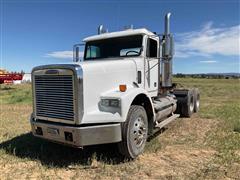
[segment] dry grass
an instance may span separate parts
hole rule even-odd
[[[238,80],[219,80],[197,79],[174,79],[185,86],[195,86],[200,88],[201,92],[201,111],[190,119],[181,118],[170,125],[148,143],[144,154],[134,161],[127,162],[117,153],[115,144],[87,147],[82,150],[64,146],[45,141],[34,137],[29,132],[30,128],[28,120],[30,114],[32,110],[31,103],[31,91],[29,85],[21,85],[10,87],[1,87],[0,93],[1,97],[0,122],[0,179],[110,179],[218,179],[226,179],[224,178],[236,179],[240,179],[240,135],[239,130],[240,104],[239,91],[240,85]]]

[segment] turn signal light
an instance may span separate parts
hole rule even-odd
[[[119,85],[119,89],[121,92],[125,92],[127,90],[127,86],[125,85]]]

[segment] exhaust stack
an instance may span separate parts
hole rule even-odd
[[[171,13],[167,13],[165,16],[165,35],[170,34],[170,19]]]
[[[109,32],[107,31],[109,30],[105,29],[103,25],[99,25],[98,30],[98,34],[101,34]]]
[[[161,73],[162,87],[164,88],[168,88],[172,87],[172,60],[174,53],[174,43],[172,34],[170,32],[170,19],[171,13],[167,13],[165,17],[165,31],[163,35],[162,44],[162,54],[161,69]]]

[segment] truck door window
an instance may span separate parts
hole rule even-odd
[[[147,42],[147,55],[145,56],[152,58],[157,58],[157,41],[150,38],[149,38]]]
[[[100,57],[100,48],[96,46],[90,45],[92,46],[89,46],[87,47],[86,58],[96,58]]]

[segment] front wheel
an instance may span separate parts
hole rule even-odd
[[[122,140],[118,145],[119,150],[121,154],[125,156],[127,158],[133,159],[135,158],[144,151],[144,148],[146,143],[148,131],[148,122],[147,115],[145,109],[141,106],[136,105],[132,105],[128,113],[127,119],[122,125]]]

